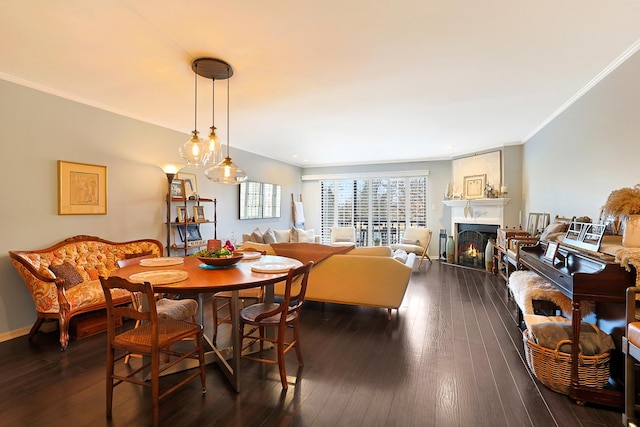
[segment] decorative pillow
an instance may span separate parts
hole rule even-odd
[[[260,243],[264,243],[263,236],[262,232],[260,231],[258,227],[257,226],[251,234],[251,239],[253,242]]]
[[[355,242],[355,227],[339,227],[331,227],[331,242],[345,241],[350,242]],[[339,239],[348,239],[346,240],[337,240]]]
[[[263,243],[268,244],[277,242],[276,235],[275,237],[274,231],[269,228],[263,235]]]
[[[393,258],[403,263],[406,263],[408,255],[407,252],[401,249],[396,249],[393,254]]]
[[[401,244],[406,244],[411,245],[420,246],[420,241],[418,240],[416,240],[404,238],[401,239]]]
[[[153,250],[149,250],[144,252],[139,253],[125,254],[124,257],[126,259],[130,259],[135,258],[148,256],[153,254]]]
[[[291,230],[289,229],[283,230],[279,230],[275,229],[273,230],[276,240],[277,243],[288,243],[293,240],[291,240]]]
[[[83,282],[83,279],[73,265],[68,262],[64,262],[63,264],[57,265],[50,265],[49,268],[56,276],[56,277],[64,279],[63,287],[66,289],[69,289]]]
[[[315,238],[315,234],[314,229],[305,230],[293,227],[291,231],[292,241],[297,242],[306,242],[313,243]]]

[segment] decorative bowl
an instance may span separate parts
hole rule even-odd
[[[244,255],[241,253],[235,253],[230,256],[216,257],[218,258],[212,257],[202,257],[198,256],[197,258],[203,263],[207,265],[220,267],[223,266],[227,266],[234,265],[242,259]]]

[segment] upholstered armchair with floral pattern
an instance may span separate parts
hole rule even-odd
[[[45,249],[29,251],[9,251],[11,261],[26,285],[33,299],[37,314],[37,318],[29,333],[30,337],[35,335],[45,320],[49,318],[57,319],[59,323],[61,349],[66,350],[69,340],[69,320],[79,314],[106,308],[103,290],[100,285],[99,276],[108,277],[112,271],[118,268],[118,260],[146,255],[163,256],[163,246],[159,241],[151,239],[138,240],[127,242],[112,242],[93,236],[80,235],[65,240]],[[127,304],[131,302],[130,293],[114,294],[114,301],[118,304]]]

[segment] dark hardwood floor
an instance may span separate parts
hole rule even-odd
[[[385,310],[308,302],[303,311],[301,335],[305,366],[298,370],[294,353],[287,354],[287,365],[290,383],[288,392],[282,393],[277,367],[243,360],[241,371],[241,393],[233,392],[215,364],[207,367],[207,394],[201,394],[197,380],[161,402],[162,426],[470,426],[621,426],[621,413],[609,409],[576,405],[565,396],[553,392],[533,379],[524,362],[522,337],[514,321],[515,311],[506,298],[505,284],[498,278],[483,271],[452,267],[435,261],[420,272],[415,272],[399,313],[388,322]],[[56,333],[40,333],[32,340],[21,337],[0,344],[0,426],[146,426],[151,422],[149,393],[127,383],[115,389],[113,419],[105,419],[105,334],[71,342],[66,352],[59,351]]]

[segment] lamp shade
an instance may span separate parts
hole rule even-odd
[[[205,171],[205,176],[210,180],[217,183],[228,184],[239,184],[249,179],[245,172],[232,162],[231,157],[226,157],[223,161],[210,168]]]
[[[207,164],[210,155],[208,142],[199,137],[199,132],[195,129],[192,133],[191,138],[179,147],[179,154],[186,162],[188,167],[198,168]]]

